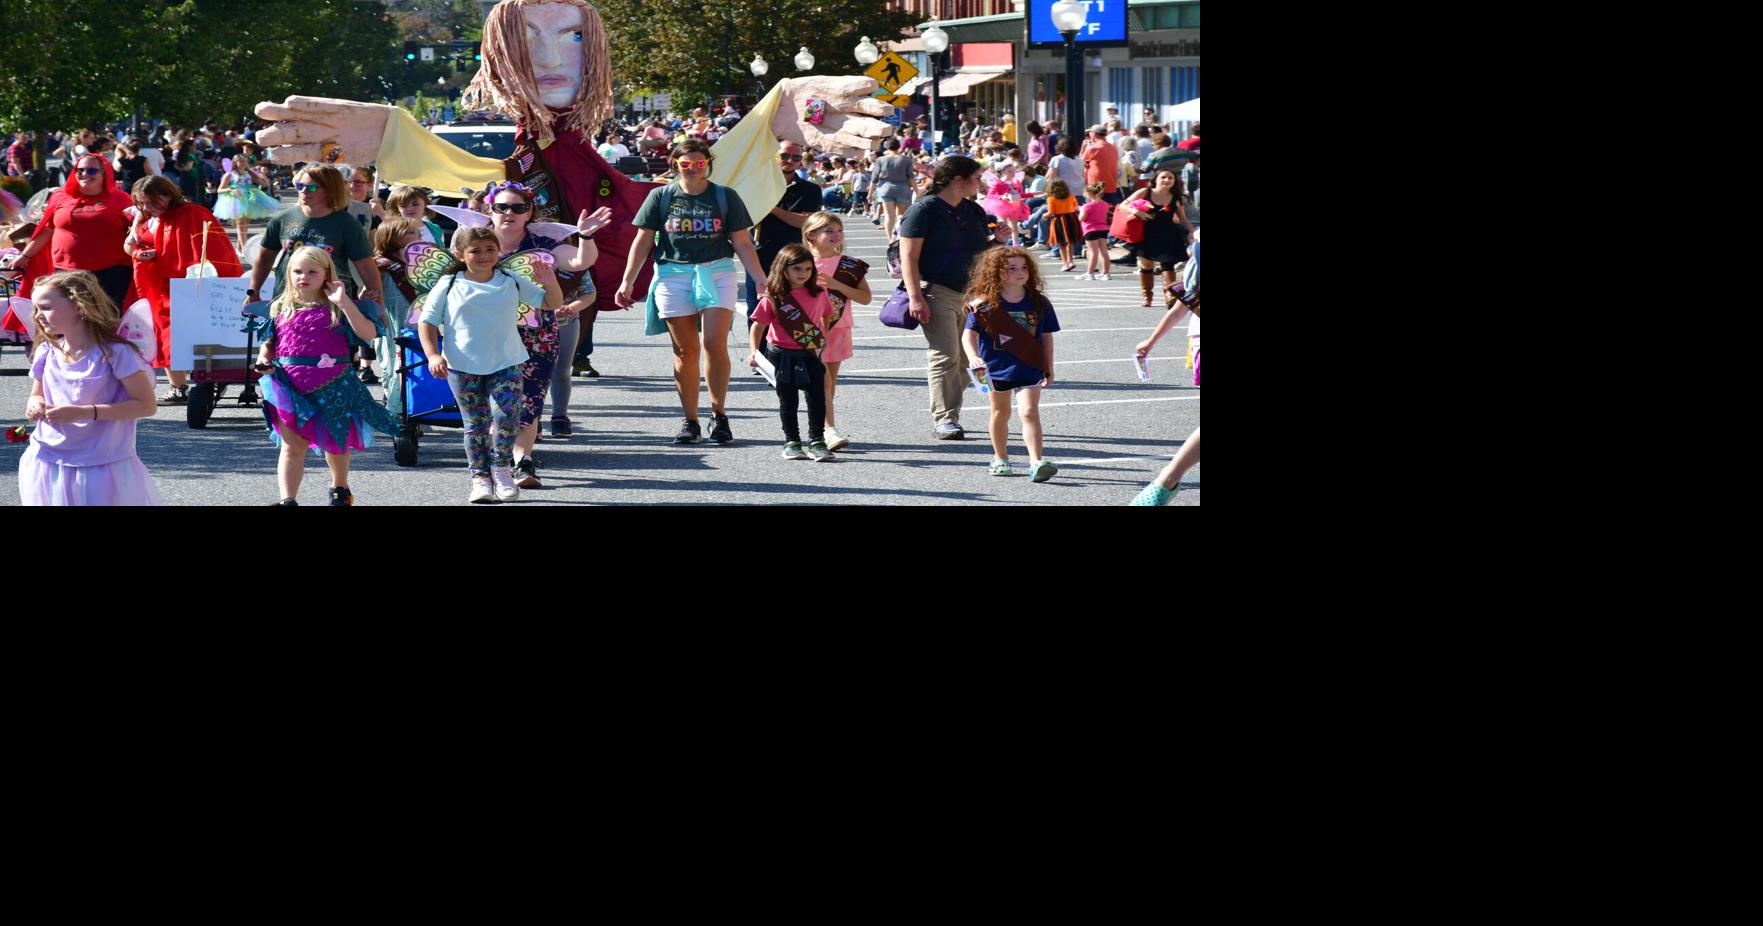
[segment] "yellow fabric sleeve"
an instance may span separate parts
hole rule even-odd
[[[506,180],[506,167],[502,161],[484,158],[469,153],[427,130],[405,110],[393,107],[383,136],[377,164],[381,177],[389,181],[434,189],[441,195],[459,197],[462,186],[481,189],[490,182]]]
[[[712,180],[736,191],[756,225],[769,215],[771,209],[777,206],[788,188],[777,160],[778,139],[772,131],[771,125],[781,103],[783,85],[781,80],[735,127],[712,146],[714,161]]]

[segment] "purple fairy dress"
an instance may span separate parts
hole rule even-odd
[[[320,304],[301,308],[272,322],[269,336],[275,338],[275,370],[260,380],[265,418],[270,427],[272,443],[280,444],[279,428],[296,434],[325,453],[342,454],[372,446],[372,430],[394,435],[398,426],[388,410],[376,400],[356,376],[350,358],[352,333],[346,319],[333,327],[329,304]],[[373,319],[376,328],[383,332],[379,319]]]

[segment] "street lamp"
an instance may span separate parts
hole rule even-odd
[[[930,124],[931,134],[930,143],[933,156],[937,153],[939,136],[938,125],[940,103],[938,90],[937,65],[938,57],[947,50],[949,43],[948,35],[936,25],[933,17],[931,25],[921,36],[929,67],[930,93]]]
[[[760,91],[759,96],[764,96],[763,78],[767,73],[769,69],[768,63],[756,52],[755,57],[749,66],[752,73],[758,81]]]
[[[857,62],[866,68],[880,59],[880,50],[873,44],[868,36],[864,36],[860,44],[855,48],[854,52]]]
[[[815,58],[804,45],[793,60],[799,72],[807,72],[813,70],[815,63]]]
[[[1063,36],[1065,43],[1066,71],[1067,131],[1075,135],[1083,125],[1083,63],[1075,42],[1078,32],[1084,29],[1087,18],[1087,6],[1079,0],[1060,0],[1052,5],[1051,14],[1055,27]]]

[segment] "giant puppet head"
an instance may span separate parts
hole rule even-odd
[[[608,40],[598,10],[585,0],[503,0],[492,10],[483,32],[483,65],[461,98],[463,106],[496,110],[513,117],[541,143],[555,139],[559,126],[575,131],[591,147],[591,135],[615,112]],[[869,96],[877,85],[868,77],[814,76],[779,80],[772,91],[781,97],[770,127],[776,137],[847,157],[873,153],[894,130],[878,118],[892,113],[890,106]],[[255,109],[258,117],[279,123],[259,133],[258,141],[277,162],[336,162],[367,163],[377,160],[392,106],[292,95],[281,104],[261,103]]]

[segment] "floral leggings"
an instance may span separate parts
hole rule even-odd
[[[513,447],[518,429],[518,404],[521,397],[522,367],[514,366],[491,374],[479,375],[450,371],[447,379],[460,409],[469,470],[473,476],[490,477],[493,467],[506,469],[513,466]]]
[[[554,367],[557,363],[560,346],[559,329],[554,311],[540,311],[541,325],[538,329],[523,327],[519,329],[523,342],[529,353],[529,359],[522,367],[522,398],[519,416],[521,429],[530,426],[541,418],[547,394],[551,386]]]

